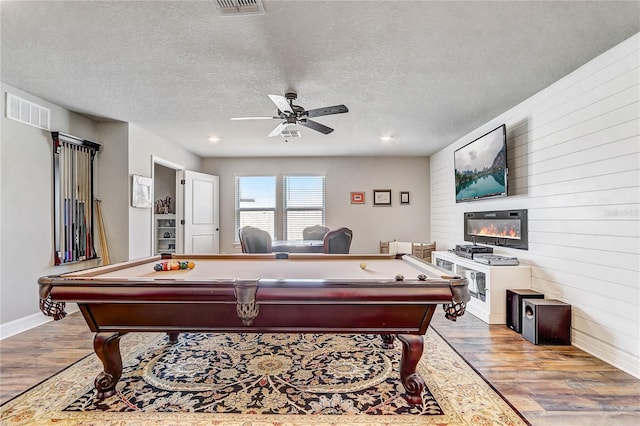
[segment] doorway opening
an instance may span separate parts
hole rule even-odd
[[[152,217],[152,250],[154,255],[166,253],[183,253],[183,237],[181,224],[182,218],[182,189],[180,183],[180,174],[184,167],[157,157],[152,157],[153,198]]]

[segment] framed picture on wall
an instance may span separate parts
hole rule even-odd
[[[140,208],[151,208],[152,204],[152,185],[153,183],[152,178],[138,175],[133,175],[132,184],[132,206]]]
[[[410,204],[410,196],[408,191],[401,191],[400,194],[400,204],[406,205]]]
[[[365,204],[365,193],[363,192],[351,192],[350,194],[351,204]]]
[[[391,199],[391,189],[385,189],[383,190],[379,189],[373,189],[373,206],[392,206]]]

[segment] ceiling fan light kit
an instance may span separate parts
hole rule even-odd
[[[299,137],[299,131],[293,131],[298,133],[298,136],[284,136],[283,132],[288,125],[298,124],[327,135],[335,130],[313,120],[309,120],[309,117],[315,117],[345,113],[349,111],[345,105],[338,105],[308,110],[298,105],[294,105],[293,101],[297,99],[297,93],[293,91],[287,91],[284,96],[278,95],[268,95],[278,109],[278,116],[272,117],[233,117],[232,120],[276,119],[284,120],[280,124],[273,129],[267,136],[272,137],[280,135],[284,137]]]
[[[284,138],[297,138],[301,137],[301,135],[300,131],[296,130],[288,130],[286,129],[281,132],[281,136]]]
[[[261,0],[216,0],[215,5],[219,15],[222,17],[251,15],[264,15],[265,13],[264,7]]]

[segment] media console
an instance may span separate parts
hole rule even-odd
[[[467,305],[467,311],[488,324],[506,324],[507,313],[506,308],[506,290],[512,288],[527,289],[531,288],[531,269],[529,265],[495,266],[484,264],[459,256],[447,251],[434,251],[432,255],[432,263],[451,272],[455,275],[467,277],[471,298]]]

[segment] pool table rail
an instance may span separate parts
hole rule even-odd
[[[381,334],[384,348],[391,348],[396,335],[403,346],[400,374],[408,403],[419,404],[425,383],[415,369],[423,351],[423,339],[438,305],[442,304],[447,318],[454,320],[463,313],[470,296],[465,278],[448,276],[447,272],[412,256],[378,255],[329,255],[293,254],[287,259],[276,258],[274,254],[254,255],[172,255],[176,259],[194,259],[203,267],[194,273],[182,274],[178,271],[150,273],[160,256],[53,276],[46,276],[38,279],[41,310],[57,319],[64,317],[65,302],[77,303],[90,329],[95,332],[94,349],[104,368],[94,382],[99,399],[113,395],[122,371],[122,363],[119,345],[120,337],[129,332],[167,332],[174,343],[181,332]],[[211,271],[222,273],[216,261],[231,262],[233,266],[227,272],[241,269],[244,262],[294,262],[297,266],[315,271],[317,267],[327,268],[331,261],[347,261],[347,268],[336,267],[334,275],[346,274],[343,278],[211,278]],[[362,271],[358,264],[363,259],[372,266],[379,262],[401,262],[390,266],[398,269],[403,268],[414,277],[428,272],[428,277],[423,280],[413,278],[398,280],[393,277],[380,278],[388,268],[380,267],[380,273]],[[311,267],[303,261],[313,260]]]

